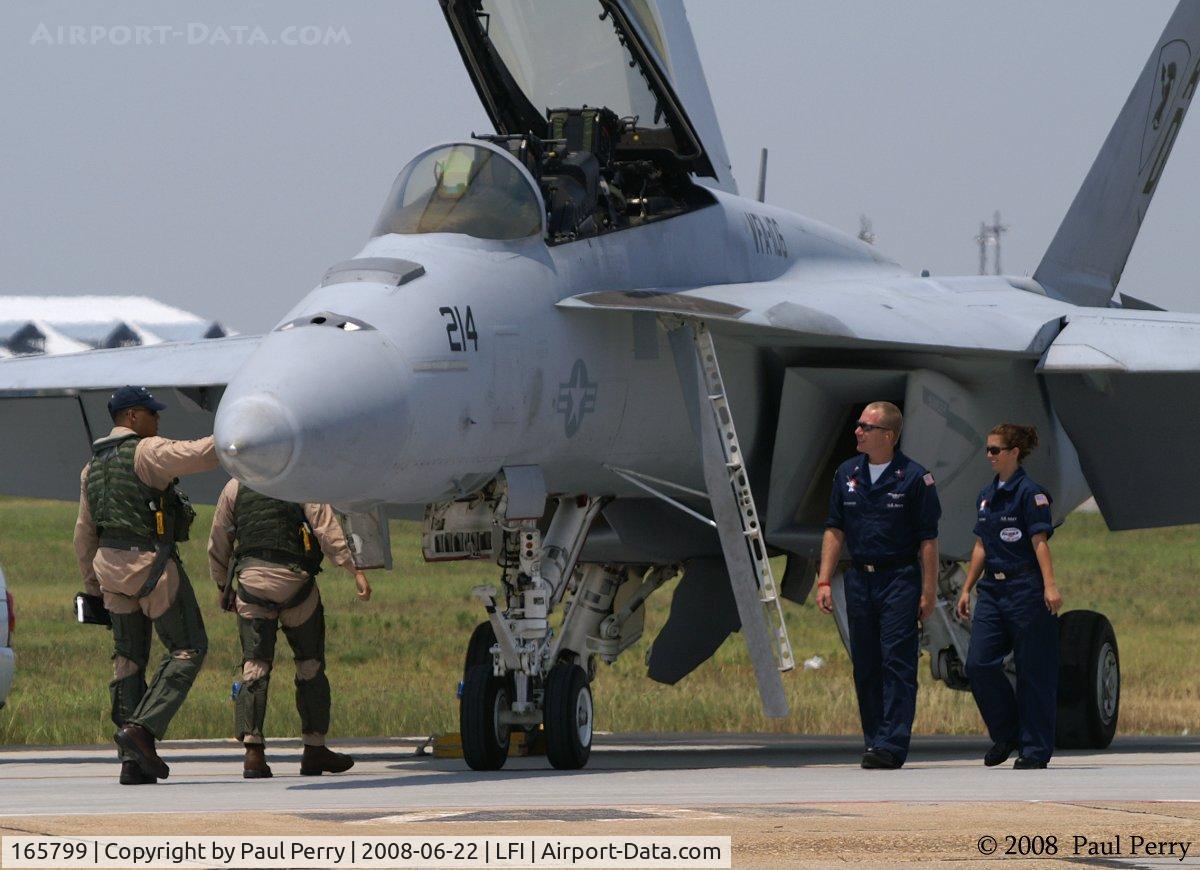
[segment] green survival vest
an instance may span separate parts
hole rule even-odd
[[[163,547],[170,549],[175,543],[188,540],[191,524],[195,514],[188,500],[172,483],[162,491],[151,487],[140,480],[134,470],[134,457],[140,437],[132,434],[106,437],[93,442],[93,454],[86,481],[86,496],[92,518],[97,528],[100,546],[127,549],[157,550]]]
[[[187,540],[195,513],[186,497],[176,489],[174,480],[163,491],[150,487],[137,477],[134,467],[135,452],[141,437],[131,434],[106,437],[95,441],[85,484],[86,497],[101,547],[155,552],[155,558],[148,576],[135,597],[144,597],[153,591],[171,558],[177,558],[175,543]]]
[[[275,499],[258,493],[239,483],[234,506],[235,543],[234,564],[238,564],[247,558],[257,559],[313,576],[319,573],[323,554],[300,504]]]

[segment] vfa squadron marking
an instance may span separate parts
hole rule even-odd
[[[1191,75],[1184,76],[1192,60],[1191,48],[1186,40],[1176,39],[1163,45],[1159,55],[1157,75],[1150,89],[1150,105],[1147,111],[1148,119],[1143,135],[1141,162],[1141,171],[1148,173],[1143,189],[1144,194],[1153,193],[1182,124],[1187,105],[1192,98],[1200,72],[1200,60],[1191,68]]]
[[[787,246],[782,233],[776,220],[746,212],[745,216],[755,247],[756,253],[778,256],[784,258],[788,256]]]
[[[568,381],[560,382],[559,389],[555,404],[555,412],[564,415],[566,437],[571,438],[577,433],[585,416],[595,410],[595,405],[598,386],[597,382],[589,381],[586,365],[580,357],[575,361]]]

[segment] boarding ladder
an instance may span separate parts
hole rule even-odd
[[[765,623],[774,642],[772,652],[779,670],[785,672],[794,669],[795,662],[775,581],[761,530],[761,525],[743,460],[711,333],[704,322],[693,321],[692,331],[703,380],[701,395],[706,396],[715,426],[715,434],[720,450],[703,449],[710,500],[723,544],[728,551],[732,542],[727,539],[738,530],[729,522],[723,523],[719,502],[728,503],[724,496],[727,491],[735,505],[742,539],[747,550]],[[724,493],[714,484],[723,480],[728,488]],[[731,576],[736,596],[738,589],[736,578]]]

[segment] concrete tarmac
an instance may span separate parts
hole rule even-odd
[[[300,777],[298,741],[273,741],[268,748],[273,780],[241,780],[241,747],[231,741],[167,742],[159,750],[173,770],[169,779],[152,786],[120,787],[111,747],[16,747],[0,750],[0,832],[85,833],[315,833],[466,834],[521,831],[525,833],[727,833],[735,837],[735,866],[813,866],[833,860],[883,865],[910,860],[968,862],[982,859],[972,846],[981,834],[1136,834],[1195,841],[1184,865],[1200,858],[1200,738],[1120,738],[1104,752],[1060,752],[1046,771],[986,770],[980,760],[988,744],[980,738],[918,737],[903,771],[864,771],[858,765],[862,742],[853,738],[780,735],[598,735],[590,762],[582,771],[554,771],[543,757],[512,758],[499,773],[475,773],[459,760],[417,754],[420,739],[338,741],[335,748],[353,753],[358,763],[347,775]],[[1158,866],[1122,861],[1094,866]]]

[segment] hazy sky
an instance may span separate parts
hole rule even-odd
[[[251,332],[267,328],[334,263],[358,253],[397,172],[420,147],[490,129],[435,0],[355,0],[351,2],[49,2],[0,4],[0,293],[144,293]],[[1004,239],[1004,271],[1025,275],[1035,268],[1175,4],[1172,0],[1011,0],[1001,3],[966,0],[848,0],[761,2],[691,1],[687,8],[741,191],[753,195],[760,147],[770,147],[768,200],[854,233],[861,213],[871,216],[880,248],[912,269],[953,275],[977,272],[977,225],[999,208],[1011,230]],[[1122,280],[1122,291],[1174,308],[1200,310],[1196,233],[1200,228],[1200,120],[1188,119]],[[260,45],[267,40],[319,43]]]

